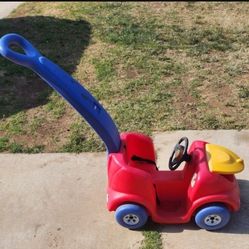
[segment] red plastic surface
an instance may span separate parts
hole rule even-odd
[[[191,161],[185,164],[183,170],[169,171],[158,171],[153,161],[156,161],[155,151],[152,140],[147,136],[137,133],[121,133],[122,147],[120,153],[110,153],[108,159],[108,200],[107,202],[108,210],[115,211],[117,207],[125,203],[136,203],[144,206],[147,210],[153,221],[160,223],[184,223],[189,221],[196,210],[200,207],[209,203],[220,202],[224,203],[233,211],[237,211],[240,206],[239,190],[237,181],[233,175],[222,175],[209,172],[205,150],[205,141],[197,141],[193,142],[188,152],[191,156]],[[133,160],[134,156],[141,158],[146,160]]]

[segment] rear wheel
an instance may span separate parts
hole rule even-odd
[[[208,230],[217,230],[222,228],[227,225],[227,224],[229,221],[231,216],[230,212],[226,206],[217,204],[218,205],[211,205],[207,207],[203,208],[196,214],[195,219],[196,224],[201,228]]]
[[[145,208],[139,205],[133,204],[125,204],[118,207],[115,214],[116,221],[122,226],[131,229],[136,229],[140,228],[145,225],[146,221],[147,223],[148,216],[147,212]]]

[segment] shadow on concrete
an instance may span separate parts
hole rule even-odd
[[[162,233],[180,233],[184,231],[185,230],[199,230],[199,228],[195,225],[194,221],[184,224],[176,224],[178,225],[172,224],[157,224],[149,220],[146,225],[143,229],[143,231],[156,231]]]
[[[210,231],[213,233],[217,233],[240,234],[249,234],[249,181],[247,180],[238,180],[238,181],[240,188],[241,203],[241,207],[239,211],[235,213],[232,213],[231,219],[228,225],[222,229],[217,231]],[[172,224],[163,224],[165,225],[153,223],[152,221],[148,221],[148,222],[145,227],[140,231],[157,231],[163,233],[180,233],[184,231],[185,230],[199,230],[200,228],[196,226],[194,220],[192,220],[192,221],[186,224],[180,224],[176,225]]]
[[[247,180],[238,180],[238,181],[240,188],[241,206],[239,211],[233,214],[230,223],[222,230],[218,232],[236,234],[249,234],[249,181]]]
[[[76,21],[45,16],[27,16],[25,17],[0,19],[0,37],[8,33],[17,33],[23,36],[31,42],[43,55],[56,63],[71,75],[75,71],[76,67],[79,63],[83,53],[89,43],[91,35],[91,25],[87,21],[81,20]],[[49,96],[53,90],[34,73],[30,70],[21,66],[15,64],[0,56],[0,119],[15,114],[15,113],[47,103]]]

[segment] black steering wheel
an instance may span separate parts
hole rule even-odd
[[[172,153],[169,160],[169,169],[172,170],[176,170],[180,165],[183,161],[190,161],[191,158],[189,154],[187,153],[188,147],[189,142],[187,137],[182,137],[177,144],[176,144]],[[180,144],[183,142],[184,142],[184,146]]]

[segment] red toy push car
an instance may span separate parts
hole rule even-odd
[[[243,170],[244,166],[243,161],[234,153],[223,147],[202,141],[194,141],[188,151],[188,139],[185,137],[180,140],[175,147],[169,161],[169,167],[171,171],[159,171],[156,165],[156,158],[153,144],[151,139],[143,134],[133,133],[125,133],[119,134],[117,127],[109,115],[93,96],[80,84],[55,64],[43,56],[25,39],[21,36],[16,34],[7,34],[0,39],[0,53],[5,57],[16,63],[32,69],[36,73],[71,104],[87,121],[105,143],[108,153],[108,209],[115,212],[116,219],[119,224],[130,229],[136,229],[142,227],[150,216],[153,221],[160,223],[184,223],[189,221],[193,215],[198,226],[208,230],[220,229],[226,225],[230,218],[230,213],[239,210],[240,204],[239,187],[234,174]],[[24,54],[18,53],[9,47],[14,44],[24,49]],[[184,160],[186,162],[183,169],[175,171]]]
[[[153,144],[150,138],[144,135],[136,133],[121,133],[122,145],[122,150],[118,153],[109,154],[108,169],[108,209],[116,212],[115,216],[118,223],[125,227],[133,229],[141,228],[146,222],[149,215],[153,221],[160,223],[185,223],[190,221],[191,217],[195,216],[195,222],[200,227],[209,230],[215,230],[224,227],[228,222],[230,218],[230,213],[238,210],[240,206],[240,197],[238,184],[234,174],[243,170],[243,161],[234,153],[223,147],[202,141],[197,141],[193,142],[188,152],[188,140],[185,136],[177,143],[169,160],[169,167],[171,171],[159,171],[156,166],[156,158]],[[172,171],[179,167],[183,160],[187,162],[182,170]]]

